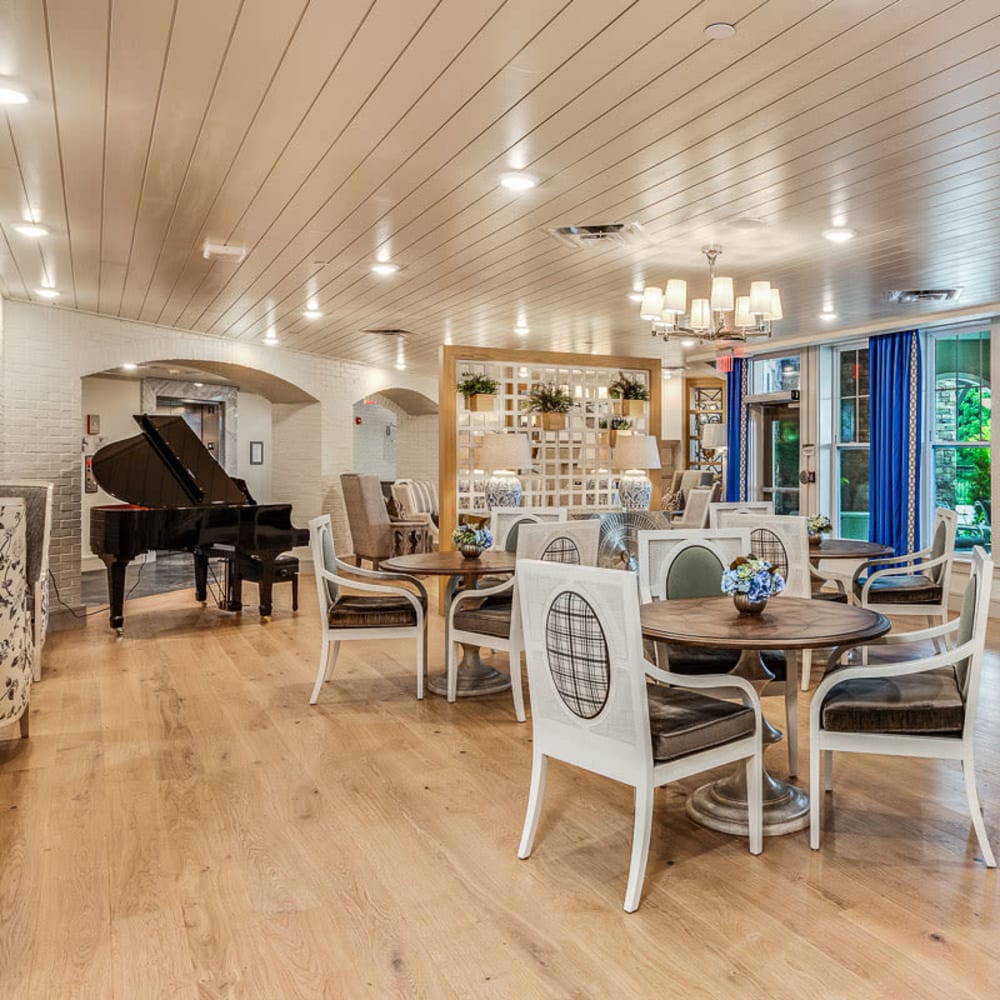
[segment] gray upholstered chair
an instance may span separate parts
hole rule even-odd
[[[523,645],[517,604],[516,575],[495,586],[462,592],[456,595],[449,608],[447,630],[448,701],[454,701],[457,696],[458,644],[479,645],[508,652],[512,691],[517,721],[522,722],[526,720],[520,664]],[[516,550],[517,560],[533,559],[575,566],[594,566],[597,561],[600,524],[597,520],[557,521],[517,522]],[[506,535],[508,543],[514,535],[513,530]]]
[[[405,552],[426,550],[429,540],[425,522],[418,520],[392,520],[389,515],[378,477],[372,474],[347,473],[340,476],[341,483],[352,540],[354,558],[359,567],[362,559],[368,559],[376,570],[380,561]]]
[[[0,496],[0,694],[0,726],[19,721],[22,738],[29,735],[29,707],[32,679],[32,631],[27,603],[28,589],[26,538],[26,507],[23,498]]]
[[[420,581],[409,575],[368,570],[342,562],[336,556],[331,520],[328,514],[309,520],[310,543],[318,596],[321,627],[321,655],[310,704],[316,703],[323,683],[331,679],[342,641],[403,638],[415,638],[417,647],[417,698],[422,700],[427,659],[427,593]]]
[[[929,624],[948,622],[948,599],[957,528],[957,515],[954,511],[940,508],[935,511],[931,546],[909,554],[869,560],[856,570],[852,583],[853,596],[856,604],[884,614],[925,616]]]
[[[825,772],[824,789],[832,791],[832,751],[853,752],[960,760],[972,822],[987,867],[997,867],[988,838],[975,782],[974,749],[976,707],[987,628],[994,565],[979,546],[973,550],[973,565],[959,617],[950,623],[911,633],[889,633],[867,646],[888,647],[891,652],[922,641],[952,638],[955,647],[933,656],[834,669],[817,687],[810,710],[810,847],[819,849],[821,830],[821,770]],[[914,791],[923,810],[923,788]],[[836,664],[847,648],[838,650],[832,660]],[[939,841],[943,833],[935,827],[934,837]]]
[[[655,788],[728,763],[745,760],[749,810],[749,850],[754,855],[762,851],[762,730],[760,702],[751,684],[742,678],[690,677],[661,670],[644,659],[636,585],[632,575],[613,569],[578,567],[571,574],[560,564],[526,560],[517,566],[519,601],[532,702],[532,774],[518,857],[530,857],[540,817],[549,758],[562,761],[634,787],[635,805],[631,855],[624,908],[629,913],[639,906],[647,863]],[[698,689],[710,688],[723,680],[739,692],[743,705],[705,696]]]
[[[48,619],[48,592],[49,552],[53,511],[54,484],[49,481],[21,481],[0,483],[0,495],[7,497],[19,497],[24,500],[26,520],[26,567],[28,587],[28,606],[32,627],[32,667],[34,680],[41,680],[42,650],[46,638]]]
[[[435,482],[402,478],[395,481],[391,487],[392,496],[399,511],[399,516],[406,520],[419,521],[424,524],[435,548],[439,543],[438,519],[439,515],[439,500],[438,487]]]
[[[715,474],[711,471],[695,470],[690,469],[674,472],[669,491],[663,499],[666,504],[669,497],[674,499],[670,508],[672,517],[679,518],[687,505],[690,493],[693,488],[711,486],[715,479]]]

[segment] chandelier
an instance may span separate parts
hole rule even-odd
[[[733,278],[715,275],[716,262],[722,253],[722,247],[715,244],[701,248],[708,262],[711,281],[710,298],[693,298],[689,316],[687,308],[687,281],[669,278],[664,289],[654,286],[644,288],[639,317],[652,323],[652,336],[661,336],[666,341],[672,336],[694,337],[702,341],[731,340],[741,341],[772,336],[772,323],[783,319],[779,290],[766,281],[751,281],[749,295],[734,297]]]

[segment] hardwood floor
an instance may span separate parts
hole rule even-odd
[[[7,998],[246,998],[888,997],[994,997],[1000,969],[1000,891],[978,856],[956,764],[837,755],[834,795],[826,801],[823,851],[810,852],[807,832],[766,840],[763,856],[750,857],[745,841],[696,827],[685,817],[683,799],[703,778],[659,792],[642,906],[633,916],[622,911],[631,835],[631,797],[625,787],[554,763],[534,855],[523,863],[515,858],[529,778],[531,727],[515,723],[510,694],[449,704],[433,695],[416,702],[413,645],[403,641],[344,644],[335,676],[314,708],[307,705],[318,648],[311,580],[304,580],[302,611],[293,617],[283,593],[270,626],[196,606],[186,591],[129,602],[126,639],[118,641],[98,616],[81,632],[53,634],[46,647],[45,678],[32,692],[30,739],[19,741],[15,725],[0,736],[0,996]],[[994,847],[1000,850],[1000,656],[988,656],[980,715],[978,777]],[[435,670],[442,664],[441,618],[434,616],[430,658]],[[784,720],[781,700],[770,698],[764,709],[777,724]],[[768,753],[776,774],[786,773],[783,746]]]

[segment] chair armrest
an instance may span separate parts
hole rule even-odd
[[[351,589],[369,593],[378,593],[396,596],[404,595],[415,600],[419,600],[411,591],[404,587],[399,587],[370,583],[333,573],[323,567],[317,567],[316,571],[321,578]],[[427,593],[422,583],[415,578],[402,574],[372,574],[368,570],[364,576],[374,575],[383,580],[397,580],[413,584],[419,591],[425,605],[427,601]],[[347,567],[353,570],[355,567]]]
[[[946,563],[952,558],[952,554],[945,554],[936,558],[920,562],[919,566],[914,562],[905,565],[878,570],[870,574],[865,581],[862,593],[862,601],[865,600],[873,582],[880,579],[890,578],[894,575],[912,575],[914,571],[921,573],[929,568]],[[863,565],[856,570],[852,582],[858,582],[860,574],[864,569]],[[915,558],[921,554],[917,553]]]
[[[514,577],[513,577],[495,586],[487,588],[457,591],[451,601],[448,613],[449,626],[451,624],[461,602],[475,599],[479,600],[488,597],[513,591],[514,585]]]
[[[853,649],[878,646],[906,645],[948,636],[958,630],[959,619],[957,618],[944,624],[908,632],[891,632],[877,638],[861,643],[850,643],[838,646],[834,648],[827,661],[829,667],[833,667],[845,653]]]
[[[754,709],[758,729],[761,724],[761,708],[759,695],[749,681],[744,678],[728,673],[704,675],[683,675],[664,670],[645,660],[643,664],[647,677],[675,687],[690,689],[711,689],[730,688],[739,691],[744,704]]]

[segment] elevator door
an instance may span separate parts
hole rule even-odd
[[[167,415],[180,415],[199,438],[204,446],[221,465],[223,458],[223,403],[208,403],[164,397],[157,397],[157,413]]]
[[[786,403],[767,403],[759,405],[753,424],[758,436],[756,451],[758,456],[755,499],[773,501],[775,515],[796,515],[800,513],[799,482],[800,433],[799,409]]]

